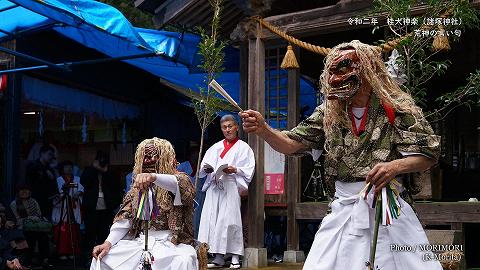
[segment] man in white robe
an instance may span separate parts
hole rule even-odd
[[[242,224],[240,206],[240,194],[247,192],[249,184],[253,176],[255,164],[255,160],[252,149],[243,141],[238,139],[238,123],[232,115],[224,115],[219,122],[225,139],[216,143],[208,149],[201,163],[200,177],[207,177],[202,190],[206,191],[206,195],[201,216],[198,237],[199,242],[208,243],[210,253],[215,254],[215,258],[207,267],[212,268],[223,267],[225,263],[224,254],[232,254],[231,268],[235,269],[240,268],[239,256],[244,255],[244,248]]]

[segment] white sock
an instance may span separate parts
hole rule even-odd
[[[225,263],[224,259],[224,255],[222,254],[217,254],[219,253],[215,254],[215,257],[213,261],[215,263],[222,265]]]
[[[234,264],[239,264],[239,255],[233,254],[232,253],[231,263]]]

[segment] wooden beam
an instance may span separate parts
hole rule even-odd
[[[421,221],[430,222],[449,222],[456,223],[460,222],[467,223],[480,223],[480,203],[468,202],[435,202],[433,203],[416,203],[415,206],[418,215]]]
[[[316,35],[344,30],[352,26],[348,24],[347,19],[351,17],[358,17],[361,12],[367,10],[371,5],[371,1],[353,1],[350,3],[339,3],[335,5],[297,12],[273,16],[265,18],[266,21],[278,27],[289,34],[298,37],[308,35]],[[280,38],[266,29],[262,33],[262,38],[267,39],[275,39]]]
[[[156,8],[154,12],[155,16],[154,15],[154,20],[155,26],[159,28],[170,22],[174,18],[178,15],[182,13],[192,5],[201,0],[168,0]]]
[[[252,134],[248,136],[248,144],[252,147],[256,160],[255,174],[249,188],[249,200],[248,198],[249,220],[248,247],[253,248],[263,248],[264,244],[264,141],[256,135]],[[248,96],[248,107],[263,113],[265,112],[265,53],[265,49],[263,41],[260,38],[249,40],[249,45]]]
[[[415,208],[421,221],[429,224],[442,223],[480,223],[480,204],[473,202],[434,202],[432,203],[416,203]],[[328,209],[328,202],[318,202],[316,203],[298,203],[296,206],[296,219],[315,219],[320,220],[325,216]]]
[[[287,194],[287,250],[299,250],[299,230],[296,218],[295,207],[299,200],[301,181],[301,166],[299,157],[287,157],[287,176],[286,180]],[[300,116],[299,104],[300,82],[300,73],[299,69],[288,70],[288,96],[287,125],[287,129],[292,129],[298,124]],[[298,48],[295,53],[298,55]]]
[[[323,34],[350,30],[353,26],[348,23],[348,18],[354,18],[358,17],[371,8],[371,0],[365,1],[357,0],[353,0],[349,2],[341,1],[335,5],[326,7],[291,13],[268,17],[265,20],[291,35],[296,37],[307,36],[317,36]],[[417,16],[426,12],[428,7],[425,5],[420,5],[411,8],[411,12],[412,16]],[[280,39],[277,35],[272,33],[265,28],[262,33],[262,38],[266,40],[273,39]],[[386,19],[386,12],[377,16],[380,25],[385,23]],[[474,0],[469,3],[475,8],[480,8],[480,0]],[[359,25],[355,28],[362,28],[371,27],[371,25]]]

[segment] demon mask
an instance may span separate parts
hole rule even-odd
[[[360,62],[355,50],[351,47],[339,51],[338,55],[334,57],[328,71],[329,75],[328,83],[330,84],[330,88],[327,94],[327,98],[330,100],[341,99],[347,99],[353,97],[357,93],[360,88],[362,81],[360,77],[359,71]]]
[[[159,158],[159,149],[152,143],[148,143],[150,144],[145,145],[143,162],[142,167],[143,172],[146,173],[155,173],[156,171],[156,164]]]

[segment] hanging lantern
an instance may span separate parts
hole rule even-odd
[[[0,77],[0,93],[2,93],[6,91],[7,87],[7,74],[1,74]]]
[[[87,142],[87,121],[86,114],[84,114],[83,116],[82,131],[81,129],[82,133],[82,142],[85,143]]]
[[[65,121],[65,113],[64,111],[62,118],[62,131],[65,131],[66,130]]]
[[[126,145],[126,139],[127,141],[126,134],[126,123],[124,120],[123,125],[121,137],[122,143],[124,145]]]
[[[38,132],[41,138],[42,135],[43,137],[44,131],[44,115],[43,111],[40,111],[39,116],[39,121]]]

